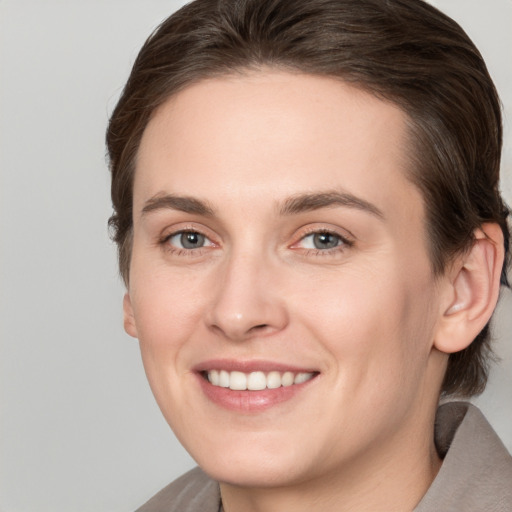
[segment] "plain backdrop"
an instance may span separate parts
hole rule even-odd
[[[128,512],[135,508],[193,464],[162,419],[149,390],[140,361],[137,342],[123,333],[121,307],[123,288],[117,274],[114,245],[109,241],[106,222],[110,214],[109,177],[105,162],[104,133],[107,122],[139,48],[154,27],[184,2],[156,0],[0,0],[0,407],[0,511],[5,512]],[[502,188],[508,201],[512,203],[512,59],[512,0],[440,0],[432,2],[459,21],[481,49],[501,94],[505,111],[506,133]],[[488,390],[477,401],[510,450],[512,446],[512,300],[510,292],[505,292],[496,320],[497,350],[503,361],[494,369]]]

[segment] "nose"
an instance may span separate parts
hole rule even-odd
[[[242,341],[258,335],[269,335],[284,329],[288,323],[288,314],[285,304],[285,299],[279,284],[279,269],[274,266],[259,255],[239,255],[233,254],[224,264],[221,272],[215,276],[215,286],[206,320],[208,324],[209,329],[232,341]]]

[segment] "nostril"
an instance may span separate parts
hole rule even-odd
[[[254,326],[249,330],[263,330],[267,328],[269,326],[266,324],[260,324],[255,326]]]

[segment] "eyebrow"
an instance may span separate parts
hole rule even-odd
[[[342,206],[357,209],[368,213],[380,219],[384,219],[384,214],[378,207],[371,203],[350,193],[335,191],[327,191],[325,192],[300,194],[287,199],[283,204],[280,210],[281,215],[290,215],[331,207]]]
[[[324,192],[299,194],[286,199],[280,209],[280,214],[283,216],[291,215],[331,207],[342,206],[357,209],[371,214],[380,219],[384,219],[384,215],[378,207],[371,203],[350,193],[335,191],[328,191]],[[178,196],[171,194],[159,194],[146,201],[142,210],[142,215],[155,211],[163,209],[171,209],[187,213],[210,217],[214,217],[214,211],[207,203],[196,198],[185,196]]]
[[[181,211],[187,213],[210,217],[214,216],[214,211],[207,203],[195,198],[186,196],[178,196],[170,194],[159,194],[146,201],[142,210],[142,215],[158,210],[165,209],[171,209]]]

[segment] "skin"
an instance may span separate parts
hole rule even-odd
[[[145,370],[158,404],[178,438],[205,471],[220,482],[225,511],[330,510],[412,510],[429,487],[441,464],[433,444],[433,421],[448,352],[436,349],[437,340],[446,343],[447,316],[456,317],[464,307],[449,315],[456,300],[455,271],[435,280],[428,257],[422,197],[408,179],[406,116],[396,107],[339,81],[327,78],[265,70],[202,81],[173,96],[157,111],[144,132],[138,155],[134,187],[134,233],[128,292],[124,301],[126,331],[139,339]],[[244,361],[262,360],[316,370],[317,376],[289,400],[261,411],[233,411],[215,404],[204,395],[194,368],[211,358]],[[298,194],[348,193],[361,202],[283,211]],[[212,211],[183,211],[183,203],[160,200],[169,195],[198,199]],[[190,249],[179,246],[183,229],[206,236],[204,246]],[[333,249],[314,248],[312,233],[329,231],[337,245]],[[471,279],[467,277],[465,290],[471,289]]]

